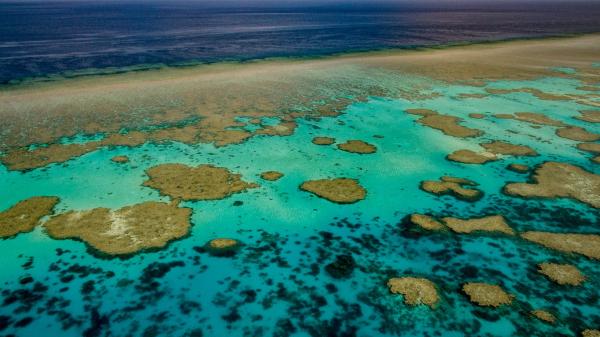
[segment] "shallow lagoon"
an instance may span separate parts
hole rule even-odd
[[[291,136],[255,136],[242,143],[215,148],[212,144],[188,145],[176,142],[128,147],[103,148],[62,163],[23,172],[0,169],[1,210],[34,195],[51,195],[61,197],[56,212],[104,207],[117,208],[150,200],[169,201],[155,190],[141,185],[147,178],[144,170],[161,163],[213,164],[241,174],[244,180],[261,186],[217,201],[181,202],[193,210],[191,234],[169,244],[166,248],[125,258],[109,258],[88,250],[83,242],[50,239],[39,225],[35,230],[0,242],[1,283],[4,304],[1,309],[3,333],[37,337],[42,330],[49,335],[73,336],[136,335],[253,336],[511,336],[578,335],[583,328],[597,328],[600,321],[600,272],[597,261],[552,251],[518,238],[493,234],[424,233],[412,231],[404,218],[415,212],[466,218],[502,213],[516,232],[531,230],[561,232],[598,233],[599,210],[570,199],[523,199],[505,196],[500,190],[508,182],[526,182],[529,176],[506,170],[507,164],[519,162],[532,166],[548,161],[570,162],[596,174],[600,173],[590,154],[576,149],[577,142],[555,136],[555,127],[533,128],[531,123],[495,118],[493,114],[532,111],[600,134],[600,126],[575,119],[579,110],[596,110],[600,99],[590,95],[588,105],[574,100],[545,100],[524,92],[461,99],[460,93],[485,93],[485,88],[534,88],[548,93],[586,95],[577,79],[558,76],[524,81],[492,81],[484,87],[435,82],[429,91],[432,97],[414,100],[373,96],[347,105],[340,117],[297,118],[298,127]],[[356,178],[368,192],[365,199],[352,205],[339,205],[300,190],[298,186],[306,180],[338,177]],[[535,157],[502,156],[501,160],[481,165],[462,164],[445,160],[446,155],[458,149],[482,150],[478,143],[496,139],[529,146],[541,154]],[[389,278],[405,275],[426,277],[436,283],[442,300],[437,308],[405,305],[400,295],[391,295],[385,284]],[[436,196],[418,189],[422,180],[436,180],[444,175],[466,178],[478,183],[485,196],[477,202],[460,201],[451,196]],[[405,112],[411,108],[423,108],[463,118],[462,125],[486,132],[479,138],[455,138],[415,122],[418,117]],[[499,284],[516,298],[512,305],[496,309],[476,307],[460,290],[463,283],[472,281]],[[548,261],[575,264],[588,279],[581,287],[558,286],[536,272],[536,264]],[[377,146],[375,154],[363,155],[341,151],[334,145],[321,147],[310,142],[314,136],[334,137],[337,144],[356,138]],[[233,257],[213,257],[200,249],[208,240],[219,237],[234,238],[245,244]],[[352,254],[357,266],[348,279],[334,279],[323,268],[341,254]],[[559,320],[553,326],[532,318],[529,311],[542,308],[553,312]],[[277,182],[262,180],[259,173],[274,170],[285,173]],[[131,160],[123,165],[111,161],[115,155],[126,155]],[[66,143],[94,140],[84,136],[61,140]],[[469,113],[484,113],[484,119],[469,118]],[[267,119],[264,124],[276,125],[277,119]],[[28,275],[33,281],[20,283]]]

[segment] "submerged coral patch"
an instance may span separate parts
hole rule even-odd
[[[182,164],[163,164],[149,168],[146,172],[149,178],[143,185],[159,190],[161,194],[166,195],[174,199],[189,200],[213,200],[222,199],[236,193],[242,192],[248,189],[258,187],[258,184],[243,181],[240,174],[231,173],[228,169],[211,165],[200,165],[196,167],[192,167]]]
[[[568,127],[560,128],[556,130],[556,135],[560,137],[576,141],[585,142],[591,142],[596,141],[600,139],[600,135],[598,134],[592,133],[581,127],[570,126]]]
[[[514,296],[509,294],[500,287],[501,286],[485,283],[465,283],[462,288],[463,292],[469,296],[470,301],[480,306],[499,307],[503,305],[509,305],[512,303]]]
[[[59,198],[55,197],[39,196],[21,201],[8,209],[0,212],[0,238],[10,237],[20,233],[31,231],[40,221],[45,216],[52,214],[55,205],[59,202]]]
[[[600,153],[600,143],[581,143],[577,145],[577,148],[583,151],[585,151],[595,153]]]
[[[493,115],[497,118],[506,119],[512,119],[516,120],[540,125],[557,126],[566,126],[563,122],[553,119],[543,114],[538,113],[526,112],[517,112],[513,114],[499,114]]]
[[[325,270],[328,274],[334,278],[341,279],[350,277],[352,273],[356,267],[356,263],[352,255],[346,254],[337,255],[334,261],[330,263],[325,266]]]
[[[325,179],[306,181],[300,187],[300,189],[314,194],[320,197],[336,203],[345,204],[355,203],[365,198],[366,194],[366,190],[362,187],[356,179],[344,178],[337,178],[333,179]]]
[[[582,337],[600,337],[600,330],[591,329],[587,329],[583,331],[582,332]]]
[[[458,150],[448,155],[447,158],[448,160],[467,164],[483,164],[488,162],[497,160],[498,158],[493,154],[488,152],[478,153],[470,150],[462,149],[463,150]]]
[[[443,224],[434,218],[430,216],[421,214],[411,214],[410,217],[410,221],[411,223],[420,227],[426,230],[435,231],[442,230],[446,228]]]
[[[129,162],[129,158],[128,157],[123,155],[118,155],[120,156],[115,156],[111,158],[111,161],[116,163],[120,163],[121,164]]]
[[[503,190],[507,195],[529,198],[554,198],[563,197],[575,199],[588,204],[593,207],[600,208],[600,176],[573,165],[565,163],[551,162],[547,162],[536,168],[532,177],[533,183],[510,183],[505,186]]]
[[[580,116],[574,117],[580,120],[592,123],[600,123],[600,110],[588,110],[586,111],[580,111]]]
[[[485,114],[477,113],[471,113],[470,112],[469,117],[476,119],[481,119],[485,118]]]
[[[443,115],[428,115],[420,118],[417,122],[424,125],[441,131],[445,134],[450,136],[462,138],[475,137],[482,135],[484,133],[480,130],[474,129],[463,126],[459,124],[463,119],[453,116]]]
[[[547,263],[540,263],[538,266],[538,272],[544,275],[553,281],[561,285],[568,285],[577,286],[582,284],[586,279],[584,275],[580,272],[578,268],[572,265],[567,264]]]
[[[446,176],[441,178],[440,181],[424,181],[420,184],[420,188],[425,191],[437,195],[451,195],[459,199],[470,201],[474,201],[478,200],[483,196],[483,192],[474,188],[466,188],[463,186],[474,186],[478,185],[474,182],[466,179]]]
[[[188,234],[190,226],[190,218],[192,210],[188,208],[180,208],[173,203],[169,204],[160,202],[153,202],[149,201],[115,210],[104,208],[98,208],[82,211],[71,211],[51,217],[44,225],[49,235],[56,239],[74,239],[83,241],[102,253],[110,255],[125,255],[135,253],[145,249],[158,248],[164,247],[168,242],[182,237]]]
[[[320,136],[316,137],[315,136],[312,140],[312,143],[318,145],[330,145],[334,143],[335,143],[335,138]]]
[[[529,231],[521,234],[521,237],[529,241],[539,244],[548,248],[567,253],[576,253],[591,258],[600,260],[600,235],[592,234],[566,233],[538,232],[539,231]]]
[[[536,156],[538,155],[536,151],[527,146],[521,145],[516,145],[501,141],[494,141],[489,143],[481,143],[480,145],[484,148],[489,152],[496,154],[510,155],[517,156]]]
[[[515,163],[512,163],[507,166],[507,168],[508,170],[519,173],[525,173],[529,172],[529,168],[527,165]]]
[[[348,152],[362,154],[368,154],[374,153],[378,150],[374,145],[360,140],[348,140],[347,142],[336,145],[341,150]]]
[[[429,280],[424,278],[408,277],[401,277],[399,278],[392,278],[388,280],[387,285],[392,294],[401,294],[404,298],[404,302],[410,305],[418,305],[423,304],[433,308],[439,303],[439,296],[435,284]]]
[[[464,219],[449,217],[442,218],[443,223],[453,231],[457,233],[489,232],[494,232],[503,233],[509,235],[514,235],[515,233],[513,229],[509,226],[501,215],[496,215],[479,218]]]
[[[209,241],[205,246],[205,248],[211,255],[218,256],[230,256],[234,255],[241,246],[241,244],[238,240],[227,238],[218,238]]]
[[[554,324],[556,321],[556,317],[551,313],[549,311],[543,310],[537,309],[539,310],[532,310],[531,314],[538,319],[547,323]]]
[[[283,173],[276,171],[267,171],[260,174],[260,175],[262,179],[270,181],[274,181],[279,180],[282,176],[283,178]]]

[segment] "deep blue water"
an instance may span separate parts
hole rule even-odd
[[[357,5],[302,6],[280,8],[232,6],[221,8],[200,3],[166,2],[43,2],[0,2],[0,84],[11,80],[98,68],[140,66],[155,64],[175,64],[189,62],[211,62],[283,56],[310,56],[352,51],[441,44],[600,31],[600,3],[587,3],[569,2],[562,3],[499,4],[479,3],[443,5]]]

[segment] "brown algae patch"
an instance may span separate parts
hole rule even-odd
[[[217,238],[210,241],[206,243],[205,248],[211,255],[218,256],[230,256],[234,255],[241,246],[241,244],[238,240],[227,238]]]
[[[481,143],[480,145],[484,148],[490,153],[507,155],[520,156],[537,156],[538,154],[536,151],[527,146],[521,145],[516,145],[501,141],[495,141],[488,143]]]
[[[341,150],[348,152],[360,154],[371,154],[376,152],[377,148],[373,145],[363,141],[359,140],[349,140],[346,142],[336,146]]]
[[[449,177],[443,177],[438,181],[424,181],[420,183],[420,188],[425,191],[439,196],[444,195],[451,195],[461,200],[474,201],[481,199],[483,192],[474,188],[466,188],[463,186],[475,186],[479,184],[463,178]]]
[[[243,181],[240,174],[231,173],[228,169],[205,164],[196,167],[192,167],[182,164],[163,164],[149,168],[146,172],[149,178],[143,185],[159,190],[161,194],[166,195],[174,199],[189,200],[215,200],[222,199],[236,193],[242,192],[248,189],[259,187],[258,184]]]
[[[414,109],[410,109],[406,112],[423,116],[416,121],[423,125],[439,130],[447,135],[461,138],[476,137],[484,133],[480,130],[474,129],[463,126],[459,124],[462,120],[461,118],[453,116],[437,114],[438,113],[432,114],[418,109],[416,114]]]
[[[402,277],[400,278],[392,278],[388,280],[387,285],[391,293],[403,295],[405,303],[411,305],[418,305],[423,304],[428,306],[433,309],[434,309],[439,301],[439,296],[435,284],[429,280],[424,278],[406,277]]]
[[[575,253],[594,259],[600,260],[600,235],[592,234],[566,233],[539,232],[534,231],[521,233],[521,237],[529,241],[533,242],[551,249],[557,250],[566,253]]]
[[[580,120],[592,123],[600,123],[600,110],[588,110],[586,111],[580,111],[580,116],[574,117]]]
[[[542,321],[550,324],[554,324],[556,322],[556,318],[553,314],[548,311],[544,310],[538,310],[540,309],[531,311],[531,315]]]
[[[118,156],[114,156],[111,160],[113,162],[122,164],[127,163],[129,162],[129,158],[127,156],[123,156],[122,155]]]
[[[485,114],[479,113],[471,113],[470,112],[469,117],[476,119],[481,119],[485,118]]]
[[[508,170],[519,173],[525,173],[529,172],[529,168],[527,165],[515,163],[512,163],[507,166],[507,168]]]
[[[495,215],[480,218],[464,219],[449,217],[442,218],[443,223],[453,231],[457,233],[489,232],[494,232],[503,233],[509,235],[514,235],[515,231],[509,226],[501,215]]]
[[[357,180],[348,178],[336,178],[334,179],[324,179],[307,181],[300,185],[300,189],[314,194],[320,197],[336,203],[345,204],[349,204],[357,202],[364,199],[367,193],[365,189],[361,186]]]
[[[552,126],[566,126],[563,122],[553,119],[543,114],[530,112],[517,112],[513,114],[499,114],[493,115],[497,118],[506,119],[512,119],[516,120],[530,123],[534,124]]]
[[[436,231],[443,230],[446,228],[443,224],[434,218],[430,216],[421,214],[410,214],[410,221],[411,223],[420,227],[426,230],[432,231]]]
[[[192,210],[188,208],[180,208],[175,204],[149,201],[115,210],[104,208],[98,208],[82,211],[71,211],[57,215],[49,219],[44,225],[48,234],[55,239],[72,239],[81,240],[100,252],[110,255],[128,255],[147,249],[162,248],[169,242],[187,235],[190,227],[190,218]]]
[[[470,298],[470,301],[480,306],[499,307],[503,305],[509,305],[512,303],[514,296],[507,293],[500,286],[484,283],[465,283],[462,288],[463,292]]]
[[[312,143],[318,145],[330,145],[335,143],[335,138],[320,136],[316,137],[315,136],[312,140]]]
[[[488,162],[497,160],[498,158],[494,154],[487,152],[478,153],[471,150],[461,149],[463,150],[458,150],[448,155],[447,158],[448,160],[467,164],[484,164]]]
[[[280,172],[276,171],[268,171],[261,173],[260,176],[262,179],[270,181],[275,181],[280,179],[284,174]]]
[[[592,133],[580,127],[571,126],[567,127],[556,129],[556,135],[560,137],[576,141],[585,142],[591,142],[596,141],[600,139],[600,135],[598,134]]]
[[[553,281],[561,285],[567,285],[578,286],[582,284],[586,279],[584,275],[580,272],[578,268],[572,265],[567,264],[545,263],[540,263],[538,266],[538,272],[544,275]]]
[[[58,197],[36,196],[19,202],[8,209],[0,212],[0,238],[6,238],[11,237],[17,234],[32,231],[36,225],[38,225],[41,219],[47,215],[51,215],[55,206],[59,201]]]
[[[600,208],[600,176],[573,165],[565,163],[551,162],[547,162],[536,168],[531,178],[534,183],[510,183],[504,186],[503,192],[508,195],[526,198],[556,198],[563,197],[575,199],[585,203],[595,208]]]

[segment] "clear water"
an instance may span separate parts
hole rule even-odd
[[[531,128],[529,124],[512,120],[468,118],[469,112],[489,114],[531,110],[599,133],[600,127],[571,118],[589,107],[570,101],[544,101],[524,92],[459,100],[458,93],[481,92],[483,88],[441,84],[432,88],[442,96],[417,102],[379,97],[350,105],[340,117],[308,121],[300,119],[295,134],[285,137],[255,137],[244,143],[218,148],[206,144],[191,146],[178,143],[102,149],[63,163],[22,173],[0,169],[0,210],[34,195],[54,195],[62,198],[57,211],[103,207],[117,208],[147,200],[165,200],[155,190],[142,186],[147,168],[161,163],[214,164],[241,173],[245,180],[259,183],[262,187],[221,200],[183,203],[194,210],[190,235],[157,252],[142,253],[127,259],[102,259],[88,253],[84,242],[51,240],[41,229],[0,242],[0,281],[4,303],[0,308],[0,316],[10,317],[11,323],[30,317],[29,324],[4,326],[2,333],[23,336],[79,336],[178,336],[182,335],[231,336],[574,336],[582,329],[600,323],[599,271],[597,263],[578,256],[567,256],[514,238],[495,235],[411,234],[401,220],[415,211],[447,216],[471,217],[502,213],[516,231],[543,230],[562,232],[598,232],[599,211],[572,200],[524,200],[505,196],[499,191],[507,181],[525,181],[528,177],[506,170],[506,165],[516,162],[534,165],[548,160],[570,162],[598,174],[600,170],[589,159],[591,154],[575,150],[576,142],[556,137],[552,127]],[[540,157],[507,158],[484,165],[463,165],[445,160],[447,153],[464,148],[479,150],[478,143],[491,139],[527,145],[541,153]],[[337,205],[298,190],[304,180],[340,176],[355,178],[369,191],[365,200],[351,205]],[[439,284],[442,301],[439,308],[405,306],[401,296],[391,296],[385,284],[389,277],[418,274]],[[485,130],[485,136],[473,139],[457,139],[415,123],[416,117],[404,111],[415,106],[465,118],[464,125]],[[437,179],[445,174],[477,181],[486,196],[474,204],[449,197],[436,197],[418,189],[421,180]],[[493,309],[475,307],[459,290],[463,282],[480,281],[500,284],[518,299],[509,307]],[[589,279],[580,287],[560,287],[536,273],[536,264],[548,260],[575,264]],[[579,93],[577,80],[550,77],[529,81],[499,81],[488,84],[494,88],[535,88],[552,93]],[[376,145],[379,150],[370,156],[338,151],[334,146],[316,146],[309,141],[315,136],[332,136],[339,142],[357,138]],[[216,236],[241,240],[245,247],[234,257],[215,257],[193,250]],[[340,254],[352,254],[358,266],[347,280],[333,279],[323,268]],[[529,310],[546,307],[560,318],[556,325],[548,325],[529,317]],[[266,182],[257,176],[271,169],[286,174],[280,181]],[[114,155],[127,155],[132,162],[123,165],[110,162]],[[35,281],[21,286],[18,280],[30,275]],[[163,267],[162,273],[147,272],[151,268]],[[83,142],[87,139],[77,137],[64,141]],[[263,124],[277,123],[267,118]]]

